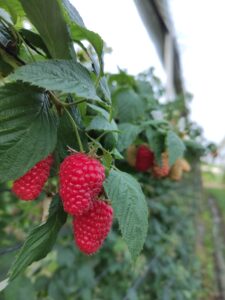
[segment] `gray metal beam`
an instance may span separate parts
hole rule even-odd
[[[160,60],[167,73],[168,80],[168,84],[172,84],[174,86],[167,89],[170,90],[174,90],[176,94],[184,94],[183,80],[182,75],[180,59],[179,52],[174,32],[173,23],[170,14],[168,6],[167,0],[134,0],[139,13],[146,28],[155,46]],[[170,36],[172,43],[167,43],[168,36]],[[167,48],[170,47],[170,49]]]

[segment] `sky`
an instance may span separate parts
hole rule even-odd
[[[225,43],[223,39],[225,24],[224,14],[225,8],[225,0],[169,0],[174,21],[183,66],[183,70],[185,85],[188,91],[195,95],[191,104],[191,119],[199,124],[204,130],[204,134],[207,139],[214,142],[219,143],[225,136],[223,103],[225,95],[223,87],[224,83],[225,57]],[[118,68],[125,69],[130,73],[135,75],[147,69],[152,66],[156,68],[156,73],[165,84],[166,77],[154,47],[140,18],[133,0],[115,0],[111,1],[107,0],[71,0],[81,15],[88,29],[95,31],[99,33],[108,46],[114,50],[111,54],[106,54],[104,58],[105,64],[105,70],[111,72],[117,72]]]

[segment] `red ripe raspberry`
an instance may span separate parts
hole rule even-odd
[[[146,171],[153,166],[154,160],[154,154],[146,145],[142,145],[137,149],[136,160],[136,164],[135,166],[138,171],[144,172]]]
[[[86,154],[82,153],[76,153],[72,154],[65,158],[61,165],[59,174],[60,178],[60,195],[62,199],[65,211],[72,215],[80,215],[90,208],[92,205],[92,200],[94,200],[102,190],[103,181],[105,180],[105,175],[104,168],[100,162],[96,159],[91,157]]]
[[[113,210],[111,206],[105,202],[99,200],[95,200],[93,204],[92,208],[87,211],[87,212],[80,216],[74,217],[73,221],[74,233],[74,238],[77,245],[80,250],[84,253],[89,255],[95,253],[102,245],[110,230],[112,224],[113,216]]]
[[[33,167],[24,175],[18,179],[13,183],[12,191],[20,198],[24,200],[33,200],[39,196],[42,190],[42,189],[48,178],[50,173],[50,169],[53,162],[53,158],[51,154],[48,157],[43,160],[39,162]]]

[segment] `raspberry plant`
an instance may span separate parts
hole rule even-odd
[[[112,107],[111,96],[103,68],[103,41],[99,35],[87,29],[82,19],[77,11],[68,0],[43,0],[19,1],[15,0],[11,2],[0,1],[2,9],[0,19],[1,40],[2,84],[0,91],[0,127],[1,131],[0,142],[0,178],[1,182],[15,181],[13,190],[22,198],[31,198],[27,190],[25,197],[19,192],[23,188],[24,178],[34,177],[34,167],[51,154],[54,159],[54,163],[49,180],[44,191],[48,196],[53,196],[49,211],[49,216],[46,222],[33,229],[28,236],[9,273],[9,280],[13,279],[33,262],[42,258],[51,250],[60,229],[66,220],[67,212],[73,215],[82,214],[92,208],[92,202],[102,193],[104,198],[110,199],[123,236],[126,241],[132,257],[135,258],[141,250],[146,236],[148,219],[147,206],[141,188],[136,180],[129,175],[118,170],[115,166],[115,161],[120,155],[116,146],[108,151],[101,139],[108,134],[117,135],[119,130],[116,123],[112,116]],[[84,157],[88,157],[94,154],[99,159],[89,158],[88,162],[80,162],[76,175],[72,166],[65,165],[71,156],[69,152],[71,148],[75,151],[87,154],[78,154]],[[74,46],[74,42],[85,52],[89,59],[85,64],[80,64]],[[75,193],[68,189],[73,182],[65,180],[66,176],[79,177],[74,183],[76,187],[81,186],[82,193]],[[32,199],[37,197],[47,178],[44,179]],[[23,24],[27,19],[31,25],[31,30],[23,28]],[[90,52],[83,44],[84,40],[88,42],[94,51]],[[85,205],[80,212],[76,205],[79,201]],[[60,199],[58,193],[58,174],[60,174]],[[102,185],[105,178],[104,168],[106,172],[105,191]],[[127,210],[131,206],[128,216],[131,221],[127,223]],[[99,244],[106,237],[104,233]],[[43,171],[39,170],[39,180]],[[64,205],[65,212],[62,207],[62,200]]]
[[[9,282],[13,280],[32,263],[43,258],[51,251],[60,230],[67,220],[67,212],[73,216],[76,243],[83,252],[89,254],[98,250],[110,230],[113,212],[123,238],[126,243],[132,258],[136,259],[143,247],[148,229],[148,207],[140,183],[129,173],[136,174],[124,165],[124,152],[132,144],[139,146],[146,143],[154,154],[155,163],[162,167],[162,153],[167,152],[169,168],[173,165],[177,159],[183,156],[185,148],[177,127],[171,124],[171,115],[160,118],[155,117],[155,112],[164,114],[164,107],[158,102],[162,91],[159,86],[152,99],[153,92],[147,81],[155,78],[136,79],[122,72],[109,76],[104,75],[103,52],[104,42],[98,34],[86,28],[80,15],[68,0],[16,0],[8,1],[0,0],[0,25],[1,63],[0,67],[2,82],[0,90],[0,180],[2,184],[13,181],[17,183],[28,175],[42,161],[51,154],[54,160],[49,180],[44,188],[43,181],[37,192],[43,187],[43,193],[52,198],[47,221],[32,229],[25,241],[9,272]],[[78,45],[88,58],[86,62],[81,62],[73,44]],[[24,29],[24,23],[28,19],[32,29]],[[92,227],[93,232],[82,227],[86,224]],[[148,156],[148,166],[152,165],[152,156]],[[88,49],[83,42],[89,42]],[[78,162],[74,162],[78,156]]]

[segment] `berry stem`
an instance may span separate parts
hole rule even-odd
[[[92,143],[102,150],[111,155],[111,153],[107,150],[98,142],[99,138],[99,136],[97,139],[93,139],[88,133],[85,133],[88,138],[92,141]],[[102,136],[103,135],[100,135],[100,139]]]
[[[57,109],[58,110],[59,110],[64,106],[63,104],[56,96],[52,91],[48,91],[48,92],[50,96],[51,101],[53,102]]]
[[[74,131],[76,135],[77,141],[79,145],[80,151],[83,152],[84,152],[83,146],[81,141],[77,126],[75,122],[70,113],[66,107],[64,107],[64,109],[68,116],[73,127]]]
[[[71,107],[70,106],[79,104],[87,101],[87,99],[83,98],[80,99],[74,102],[68,103],[64,103],[63,105],[67,107]]]

